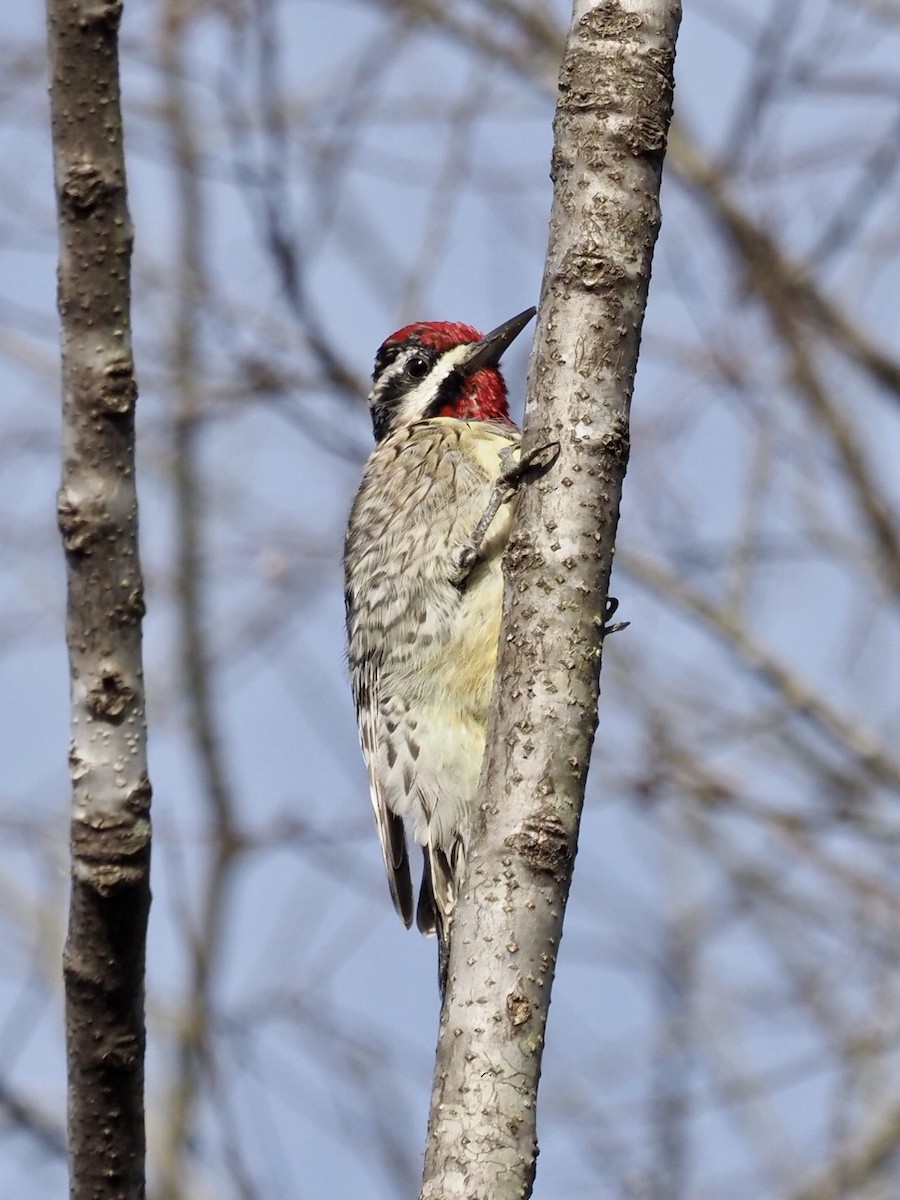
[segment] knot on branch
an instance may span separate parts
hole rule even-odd
[[[57,494],[57,521],[65,551],[72,553],[86,553],[90,542],[97,536],[98,531],[95,524],[85,512],[73,494],[64,488],[60,488]]]
[[[118,32],[123,8],[123,0],[100,0],[95,5],[84,8],[79,18],[79,26],[81,30],[99,29],[111,33]]]
[[[507,996],[506,1003],[507,1014],[513,1027],[518,1027],[526,1023],[531,1018],[533,1010],[531,1002],[518,986]]]
[[[134,372],[133,360],[130,355],[112,360],[103,370],[103,386],[101,395],[105,409],[117,415],[127,415],[133,408],[138,395]]]
[[[62,200],[70,210],[82,213],[90,211],[109,198],[112,188],[96,164],[82,161],[71,165],[66,172],[61,189]]]
[[[579,285],[587,291],[597,293],[603,292],[616,293],[628,275],[621,265],[606,258],[592,247],[570,249],[566,254],[559,272],[562,279],[575,285]]]
[[[613,416],[612,427],[601,435],[600,442],[604,454],[612,458],[620,469],[624,471],[628,463],[630,452],[630,436],[627,418],[618,413]]]
[[[87,692],[86,705],[92,716],[99,719],[105,719],[117,724],[120,722],[128,706],[134,698],[134,691],[127,685],[119,672],[114,667],[104,667]]]
[[[532,871],[551,875],[556,879],[568,878],[573,857],[566,828],[559,816],[551,808],[543,808],[533,817],[525,821],[520,831],[505,839],[505,845],[517,852]]]
[[[560,73],[558,114],[567,111],[577,117],[579,112],[594,112],[604,119],[606,136],[610,148],[616,141],[636,157],[657,156],[664,151],[672,104],[674,50],[670,45],[654,46],[656,30],[637,13],[627,10],[616,0],[605,0],[593,7],[578,23],[578,37],[570,42]],[[594,152],[582,136],[574,139],[581,153],[589,156]],[[627,61],[627,68],[618,76],[623,61]]]
[[[136,583],[128,589],[120,603],[116,605],[115,614],[122,626],[137,626],[146,614],[142,579],[138,579]]]
[[[636,13],[627,11],[617,0],[604,0],[589,10],[578,22],[578,28],[587,37],[597,40],[613,39],[617,40],[627,33],[633,32],[641,26],[641,17]]]
[[[598,72],[597,58],[618,58],[630,48],[631,35],[641,27],[642,19],[638,14],[628,11],[616,0],[603,0],[582,17],[578,24],[578,37],[571,39],[562,65],[559,82],[559,108],[594,110],[606,115],[617,108],[615,95],[603,82],[604,76]],[[613,42],[614,46],[601,48],[602,42]]]
[[[104,897],[138,883],[148,870],[151,828],[149,818],[151,791],[148,777],[144,773],[136,784],[121,797],[110,797],[107,805],[98,811],[87,809],[77,812],[71,825],[71,842],[74,877]]]

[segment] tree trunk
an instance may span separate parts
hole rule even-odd
[[[507,578],[501,641],[478,818],[465,885],[455,915],[447,998],[442,1012],[421,1200],[507,1200],[531,1195],[537,1151],[535,1105],[551,986],[574,858],[596,714],[606,601],[622,485],[629,451],[629,411],[653,248],[659,227],[659,187],[672,102],[675,41],[680,17],[679,0],[576,0],[560,77],[553,164],[555,187],[547,262],[529,384],[524,447],[559,441],[561,456],[544,478],[524,485],[505,564]]]
[[[60,244],[58,305],[62,324],[63,464],[57,512],[66,555],[68,596],[67,627],[71,678],[72,878],[68,935],[64,955],[67,1036],[70,1194],[79,1200],[132,1200],[145,1195],[143,1094],[145,941],[149,905],[150,805],[141,650],[143,586],[138,552],[134,441],[135,384],[130,331],[130,266],[132,231],[127,206],[118,74],[117,37],[122,5],[114,0],[48,0],[51,112]]]

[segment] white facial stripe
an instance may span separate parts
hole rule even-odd
[[[395,425],[400,426],[410,424],[422,418],[437,399],[442,384],[460,362],[465,360],[471,350],[470,343],[463,343],[448,350],[439,358],[431,372],[404,396],[396,415]],[[418,352],[414,348],[400,356],[396,365],[402,370],[408,360]],[[391,367],[392,374],[395,368]]]

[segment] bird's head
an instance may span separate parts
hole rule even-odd
[[[387,338],[377,353],[369,402],[376,441],[380,441],[394,430],[431,417],[448,416],[472,420],[509,422],[506,386],[499,369],[501,355],[536,313],[530,308],[485,335],[468,325],[449,322],[420,322],[406,326]]]

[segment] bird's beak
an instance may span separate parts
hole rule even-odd
[[[534,316],[536,312],[535,307],[531,307],[496,328],[471,345],[471,353],[460,366],[467,375],[484,368],[496,366],[504,352]]]

